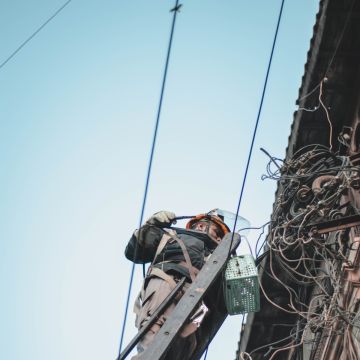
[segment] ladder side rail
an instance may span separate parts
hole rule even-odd
[[[183,286],[185,282],[185,276],[177,284],[177,285],[165,299],[158,307],[144,327],[140,330],[127,346],[122,352],[116,360],[124,360],[145,334],[153,325],[162,313],[166,310]]]

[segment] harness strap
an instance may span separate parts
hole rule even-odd
[[[177,236],[175,231],[171,231],[171,233],[169,232],[165,233],[161,239],[151,265],[149,269],[151,271],[152,267],[153,269],[154,262],[157,257],[162,251],[165,247],[169,240],[174,240],[177,242],[181,249],[185,260],[185,264],[183,263],[181,264],[187,268],[188,268],[191,280],[194,282],[196,275],[198,269],[194,268],[191,261],[188,251],[183,241]],[[148,271],[148,276],[150,275]]]
[[[184,243],[180,238],[175,235],[171,235],[171,238],[177,241],[183,253],[187,267],[188,267],[189,272],[192,282],[196,281],[195,280],[195,274],[193,266],[187,249]]]
[[[176,235],[175,231],[170,234],[168,233],[164,234],[161,239],[154,257],[153,261],[148,270],[146,278],[145,278],[141,289],[135,301],[133,310],[137,317],[138,317],[141,308],[141,304],[144,298],[145,294],[145,290],[144,286],[147,278],[151,276],[156,276],[162,279],[168,283],[171,289],[174,289],[176,286],[176,282],[171,276],[167,274],[162,270],[158,268],[153,266],[155,260],[165,247],[169,240],[172,239],[176,241],[179,245],[183,253],[186,262],[180,262],[181,265],[188,268],[189,272],[192,282],[194,282],[196,274],[200,271],[192,266],[191,260],[189,254],[183,241],[178,237]]]
[[[153,263],[157,257],[162,251],[166,245],[167,243],[171,238],[170,234],[164,234],[162,237],[157,249],[157,250],[153,259]]]
[[[156,267],[152,267],[150,272],[148,276],[154,276],[158,277],[162,279],[168,283],[171,289],[171,290],[176,287],[176,283],[172,276],[171,276],[167,274],[162,270]]]
[[[162,270],[158,268],[154,267],[150,267],[146,279],[144,279],[141,290],[136,298],[133,309],[133,312],[138,316],[140,312],[145,295],[145,282],[149,277],[154,276],[160,278],[168,283],[172,291],[177,285],[177,284],[173,278],[173,277],[167,274]]]

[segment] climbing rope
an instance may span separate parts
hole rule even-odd
[[[157,113],[152,143],[149,162],[148,166],[143,199],[140,218],[139,224],[139,228],[141,227],[143,220],[147,197],[154,154],[161,113],[162,106],[165,87],[169,63],[172,45],[175,26],[176,21],[176,17],[181,5],[179,7],[179,0],[175,0],[175,5],[171,12],[173,12],[173,16],[171,29],[164,71],[160,96]],[[135,263],[133,263],[130,275],[128,291],[122,328],[119,349],[119,357],[121,353],[125,330],[127,319],[128,310],[134,275],[135,267]],[[138,248],[136,246],[134,258],[136,258]],[[143,264],[143,276],[145,276],[145,264]]]

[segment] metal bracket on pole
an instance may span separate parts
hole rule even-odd
[[[219,299],[223,303],[221,275],[228,259],[228,255],[236,249],[240,242],[240,235],[233,233],[228,233],[222,240],[201,270],[194,281],[183,296],[150,345],[144,352],[140,354],[140,359],[152,359],[156,360],[165,359],[166,354],[184,325],[200,303],[203,298],[210,292],[216,294],[216,300]],[[225,307],[220,304],[214,303],[215,307],[212,309],[211,304],[205,303],[210,309],[210,316],[213,315],[213,321],[207,320],[210,325],[207,330],[203,332],[199,343],[196,350],[197,358],[205,349],[208,343],[210,342],[225,319],[227,315]]]
[[[320,223],[312,224],[307,226],[309,229],[310,233],[315,234],[323,234],[348,228],[360,225],[360,215],[353,215],[345,217],[344,217]]]

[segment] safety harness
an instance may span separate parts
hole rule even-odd
[[[164,271],[160,268],[154,266],[154,262],[158,256],[163,250],[168,243],[172,240],[177,242],[181,249],[184,257],[185,261],[178,262],[178,264],[188,269],[192,283],[194,281],[197,274],[198,274],[199,270],[192,265],[190,256],[186,247],[182,239],[179,238],[174,230],[167,230],[162,237],[159,244],[152,263],[151,264],[148,269],[147,274],[143,282],[142,287],[139,294],[136,299],[134,306],[134,313],[138,316],[140,312],[141,306],[141,302],[144,300],[146,284],[149,278],[153,276],[160,278],[165,281],[169,284],[171,290],[176,287],[176,282],[173,277],[169,275]],[[156,263],[156,265],[160,265],[171,261],[164,261]]]

